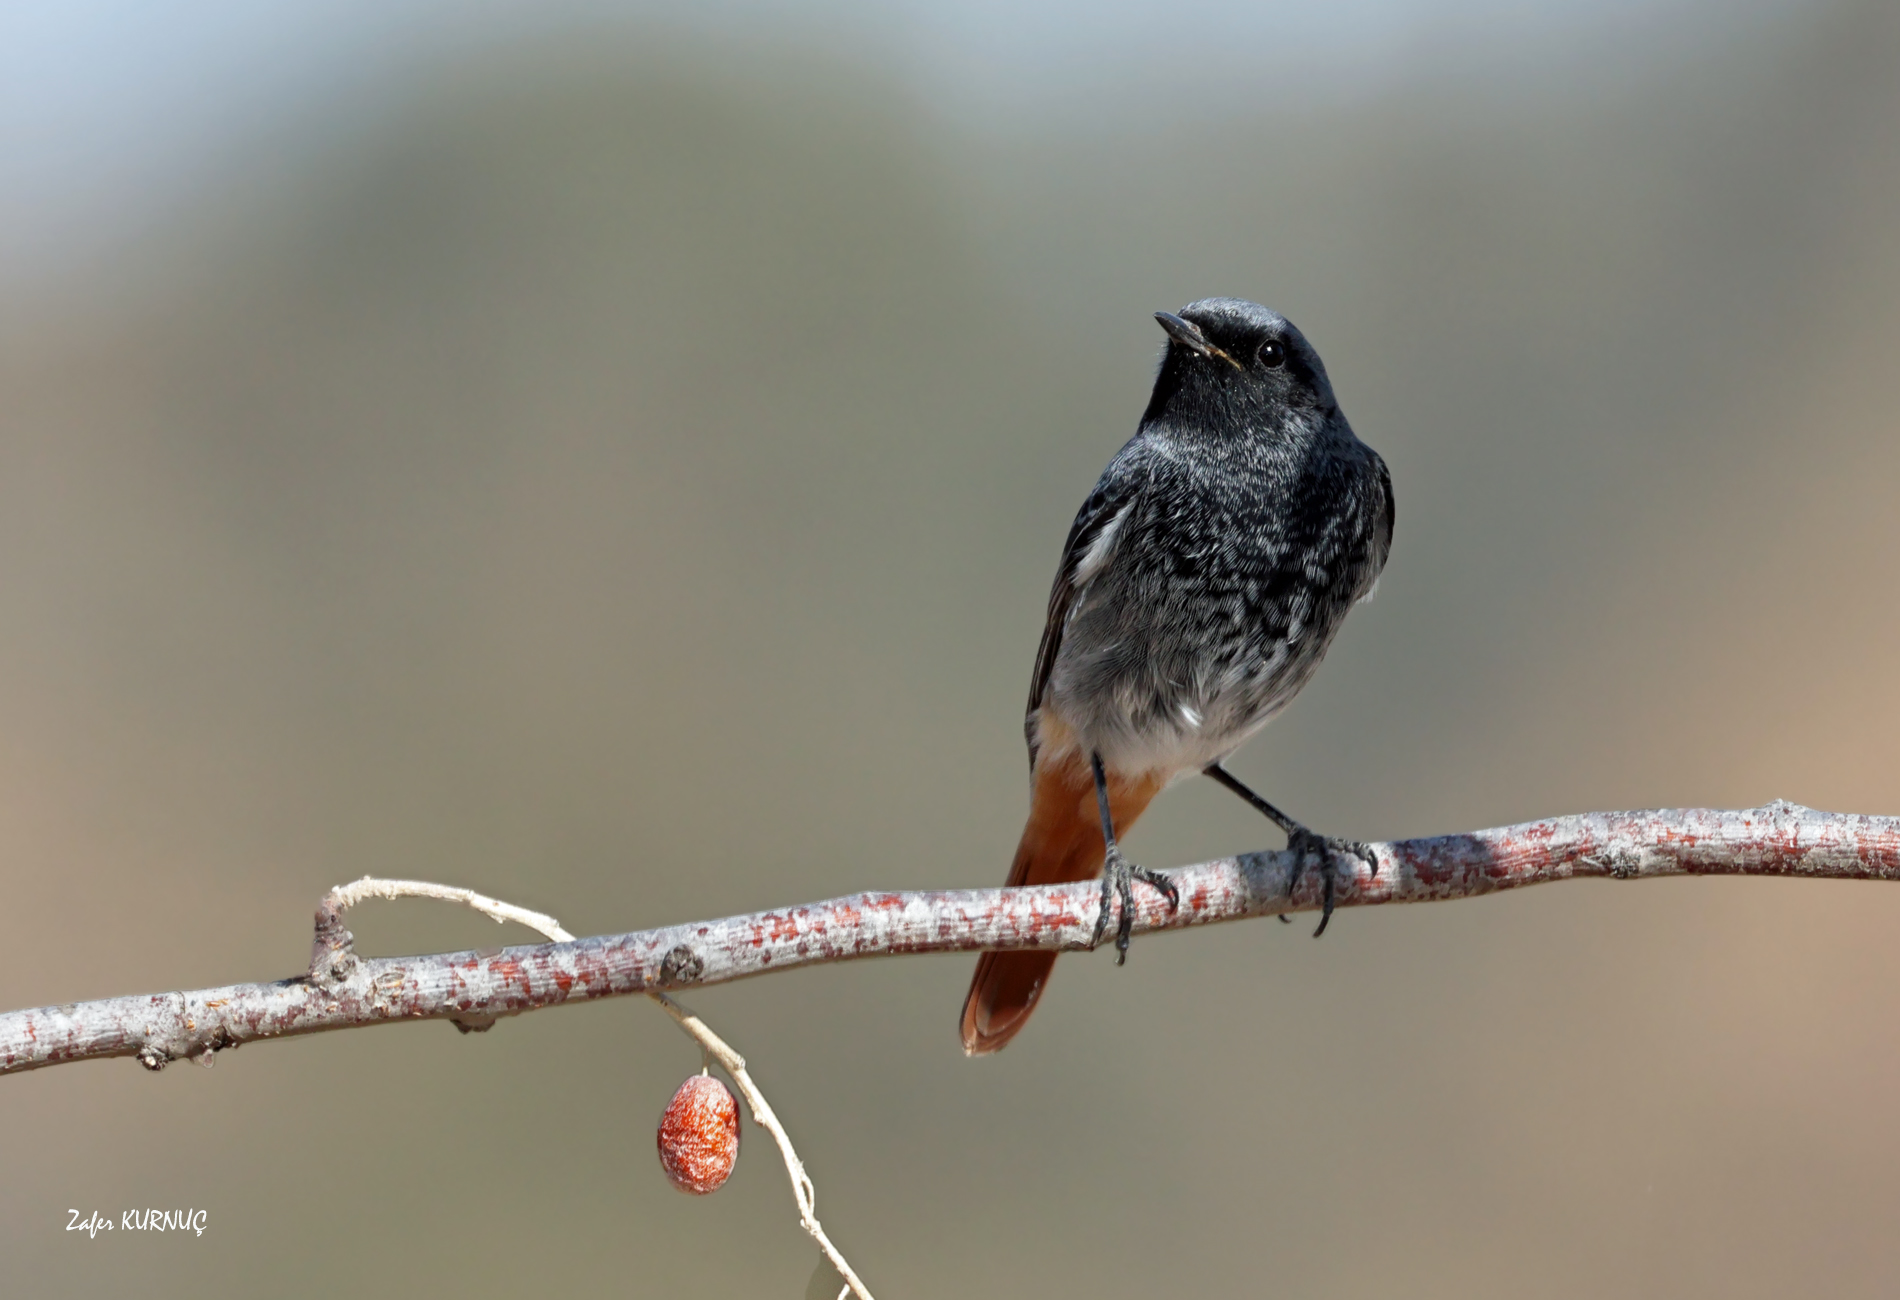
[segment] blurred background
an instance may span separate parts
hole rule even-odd
[[[1026,807],[1020,711],[1054,563],[1073,512],[1141,411],[1161,340],[1149,313],[1214,293],[1260,299],[1299,322],[1397,485],[1397,543],[1377,602],[1355,613],[1314,685],[1234,766],[1316,828],[1368,838],[1429,835],[1588,809],[1765,802],[1898,814],[1900,422],[1900,10],[1880,0],[1212,4],[717,5],[95,4],[0,9],[0,1005],[10,1008],[296,973],[321,891],[365,873],[447,880],[553,913],[577,933],[619,931],[882,888],[1000,883]],[[1899,1279],[1900,888],[1699,879],[1344,913],[1324,940],[1261,922],[1139,941],[1128,963],[1067,957],[1031,1031],[997,1059],[965,1061],[954,1029],[970,958],[864,962],[707,990],[689,1000],[742,1050],[805,1153],[827,1227],[879,1295],[1889,1296]],[[467,1038],[438,1023],[261,1045],[155,1076],[120,1060],[0,1081],[0,1272],[10,1293],[44,1295],[699,1294],[804,1297],[817,1259],[762,1135],[718,1197],[681,1197],[656,1168],[652,1126],[699,1053],[649,1005],[633,1000],[542,1012]],[[1280,844],[1240,802],[1202,781],[1160,799],[1130,843],[1153,866]],[[529,940],[477,917],[419,903],[370,905],[351,919],[365,950],[387,954]],[[67,1210],[204,1208],[206,1235],[70,1234]]]

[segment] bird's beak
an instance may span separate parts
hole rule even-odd
[[[1170,312],[1159,311],[1154,314],[1157,321],[1170,337],[1191,350],[1204,356],[1212,354],[1212,347],[1199,327]]]
[[[1156,320],[1171,339],[1199,355],[1218,358],[1228,362],[1244,372],[1244,368],[1227,353],[1210,342],[1199,327],[1177,315],[1166,311],[1157,311],[1155,315]]]

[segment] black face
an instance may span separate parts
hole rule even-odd
[[[1196,408],[1217,406],[1235,414],[1270,416],[1277,411],[1329,409],[1333,404],[1331,388],[1318,357],[1291,322],[1256,304],[1235,299],[1209,299],[1189,305],[1179,313],[1156,313],[1157,320],[1170,339],[1146,419],[1168,414],[1194,420]]]

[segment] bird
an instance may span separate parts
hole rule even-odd
[[[1024,718],[1033,799],[1007,882],[1011,887],[1103,878],[1092,946],[1099,945],[1118,901],[1117,964],[1125,963],[1133,919],[1133,885],[1144,881],[1178,909],[1178,893],[1166,875],[1129,862],[1117,843],[1161,789],[1186,776],[1203,773],[1245,800],[1284,831],[1299,874],[1313,861],[1323,877],[1322,935],[1334,909],[1334,854],[1356,856],[1378,871],[1377,859],[1363,842],[1317,834],[1250,790],[1222,764],[1287,705],[1312,676],[1350,609],[1373,594],[1389,554],[1394,524],[1393,486],[1384,460],[1357,437],[1340,409],[1321,357],[1294,324],[1268,308],[1237,298],[1209,298],[1154,316],[1167,337],[1150,399],[1133,436],[1112,459],[1073,520],[1051,590]],[[1020,1032],[1046,986],[1056,953],[1020,951],[981,954],[959,1022],[964,1051],[973,1056],[997,1052]]]

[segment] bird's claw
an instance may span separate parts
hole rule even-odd
[[[1120,906],[1116,939],[1117,965],[1124,965],[1130,943],[1135,913],[1132,883],[1139,880],[1153,887],[1166,898],[1171,913],[1179,908],[1179,887],[1164,873],[1128,862],[1118,848],[1110,848],[1105,859],[1099,910],[1091,942],[1091,948],[1099,945],[1105,933],[1112,906],[1111,899],[1119,900]]]
[[[1288,850],[1295,855],[1293,870],[1288,886],[1289,897],[1297,887],[1306,867],[1309,857],[1316,858],[1322,882],[1322,917],[1312,937],[1320,937],[1325,931],[1335,908],[1336,870],[1334,863],[1334,854],[1354,857],[1366,863],[1375,877],[1380,868],[1377,857],[1366,842],[1324,835],[1302,828],[1288,835]],[[1282,913],[1282,922],[1289,919]]]

